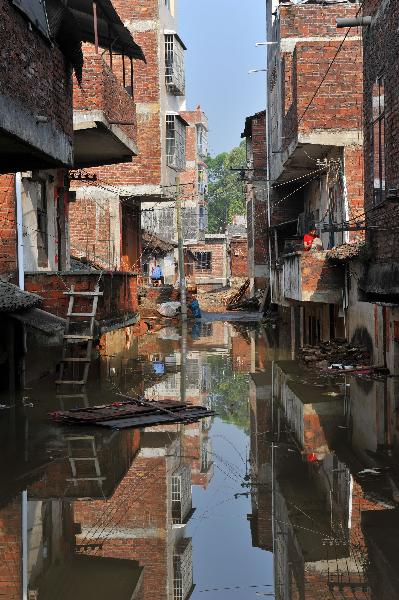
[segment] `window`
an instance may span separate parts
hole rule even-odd
[[[171,480],[172,504],[172,519],[174,524],[183,524],[192,507],[191,488],[191,470],[189,465],[182,465],[178,470],[173,473]]]
[[[208,152],[208,146],[207,131],[203,124],[197,124],[196,128],[197,132],[197,151],[200,157],[206,157]]]
[[[199,166],[198,169],[198,193],[202,195],[206,194],[207,190],[207,179],[206,174],[207,176],[206,170],[203,166]]]
[[[385,113],[384,90],[384,77],[378,77],[373,87],[372,100],[372,144],[373,166],[374,198],[374,205],[378,204],[384,200],[385,196]]]
[[[184,538],[178,542],[174,550],[173,564],[174,570],[174,600],[184,600],[191,594],[193,587],[193,578],[192,555],[192,543],[191,538]]]
[[[199,209],[199,230],[201,231],[205,231],[206,227],[206,211],[204,206],[200,204]]]
[[[37,205],[37,241],[38,263],[39,267],[48,267],[48,224],[47,205],[46,182],[41,180],[38,184]]]
[[[165,34],[165,82],[167,90],[172,94],[178,96],[183,96],[185,93],[185,81],[184,58],[184,53],[185,47],[176,34],[172,33]]]
[[[177,170],[184,170],[186,165],[185,152],[186,154],[186,135],[185,126],[180,118],[176,115],[166,115],[166,143],[167,165]]]
[[[212,267],[212,253],[210,252],[195,252],[194,254],[196,259],[195,268],[198,271],[210,271]]]

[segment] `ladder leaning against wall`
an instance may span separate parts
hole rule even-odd
[[[63,350],[59,376],[55,383],[58,386],[70,385],[85,386],[87,382],[88,378],[94,335],[94,327],[99,297],[103,295],[99,290],[98,283],[93,291],[75,291],[75,286],[71,285],[71,290],[63,293],[69,298],[66,327],[63,338]],[[91,305],[87,311],[80,311],[75,308],[75,304],[76,300],[91,301]],[[82,319],[89,319],[87,322]]]

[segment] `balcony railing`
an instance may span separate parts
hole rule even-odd
[[[312,302],[338,304],[342,298],[343,281],[342,280],[343,275],[340,269],[338,269],[327,260],[326,255],[326,251],[311,251],[295,252],[284,256],[283,269],[283,278],[282,282],[284,286],[283,295],[285,299],[306,302]]]

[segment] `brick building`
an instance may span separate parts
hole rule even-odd
[[[193,590],[192,555],[191,538],[186,537],[184,525],[191,516],[191,482],[189,466],[182,458],[181,435],[174,429],[167,431],[148,431],[142,436],[140,451],[126,475],[109,500],[81,501],[74,502],[74,522],[81,532],[77,537],[77,544],[100,544],[100,549],[91,551],[88,547],[85,554],[140,562],[140,566],[144,568],[143,577],[143,600],[171,600],[175,598],[186,600]]]
[[[207,195],[208,177],[206,165],[204,161],[208,152],[208,119],[199,105],[194,111],[184,111],[180,114],[190,124],[186,129],[186,167],[180,177],[180,193],[182,197],[182,216],[183,240],[187,242],[197,242],[203,240],[207,227]]]
[[[361,216],[363,209],[362,55],[361,40],[357,29],[351,29],[345,37],[336,26],[336,17],[354,17],[359,9],[358,3],[298,4],[280,3],[268,38],[276,43],[268,46],[268,101],[270,158],[270,230],[267,238],[270,244],[270,286],[272,303],[278,305],[281,313],[291,314],[292,334],[296,345],[345,336],[342,296],[344,271],[327,260],[328,249],[351,243],[363,235],[359,232],[348,232],[343,223]],[[309,251],[304,250],[304,236],[315,228],[317,239]]]
[[[189,272],[192,272],[191,281],[195,283],[199,289],[206,290],[216,289],[227,285],[228,277],[228,259],[227,238],[226,234],[206,234],[203,242],[195,244],[186,243],[184,247],[192,253],[194,260],[190,259]]]
[[[115,0],[113,4],[118,15],[143,50],[146,60],[135,64],[134,81],[130,77],[130,72],[123,74],[124,63],[117,57],[112,58],[112,67],[126,91],[133,99],[129,110],[121,103],[113,108],[112,121],[126,136],[131,131],[137,132],[134,138],[138,155],[122,165],[113,160],[107,165],[90,169],[90,174],[96,177],[96,182],[86,181],[75,186],[77,200],[71,218],[71,244],[83,253],[87,251],[87,258],[101,262],[109,268],[135,271],[139,270],[141,253],[140,226],[167,239],[168,226],[174,223],[174,194],[176,178],[185,168],[185,155],[186,121],[179,115],[185,104],[184,45],[177,32],[178,2],[168,3],[151,0],[144,5]],[[77,100],[92,102],[89,88],[85,97]],[[169,204],[161,205],[169,199]]]
[[[261,424],[251,416],[251,431],[257,431],[256,440],[262,441],[262,436],[269,440],[274,431],[274,453],[267,455],[273,472],[274,558],[276,597],[282,600],[332,598],[338,593],[339,597],[350,600],[359,593],[365,598],[385,597],[393,600],[397,583],[397,559],[381,560],[389,555],[388,544],[383,541],[390,538],[397,527],[396,510],[389,509],[394,489],[388,484],[382,497],[372,493],[373,483],[358,476],[362,468],[372,468],[373,459],[369,449],[375,449],[386,440],[386,430],[394,417],[390,407],[385,417],[376,408],[376,387],[383,387],[383,382],[375,382],[366,395],[360,381],[351,388],[349,404],[337,390],[334,398],[328,398],[321,387],[310,387],[311,373],[307,386],[303,379],[303,374],[294,361],[275,361],[264,374],[254,377],[257,398],[265,397],[269,399],[265,404]],[[353,430],[342,424],[350,422],[354,424]],[[286,444],[292,447],[287,453]]]
[[[246,141],[247,164],[243,174],[246,183],[245,188],[247,215],[248,255],[248,274],[251,284],[251,292],[261,289],[265,289],[269,281],[268,242],[267,180],[266,170],[267,166],[266,128],[266,111],[262,111],[246,118],[245,129],[241,135]]]
[[[374,0],[363,2],[361,15],[367,20],[362,26],[364,65],[363,71],[364,81],[363,108],[364,118],[364,168],[365,202],[364,212],[359,220],[360,225],[366,227],[365,247],[346,264],[346,291],[348,298],[348,334],[350,339],[354,339],[368,346],[371,352],[373,363],[386,366],[394,376],[399,373],[399,313],[398,309],[399,291],[398,283],[399,263],[397,230],[395,225],[398,214],[398,139],[397,123],[399,111],[396,91],[398,78],[398,43],[396,32],[399,20],[399,12],[397,3]]]

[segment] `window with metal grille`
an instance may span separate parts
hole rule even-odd
[[[212,267],[212,253],[210,252],[195,252],[194,254],[196,259],[195,266],[195,270],[198,271],[210,271]]]
[[[374,195],[374,205],[378,204],[385,199],[385,111],[384,88],[384,77],[380,76],[376,81],[373,87],[372,96],[372,144]]]
[[[174,571],[174,600],[185,600],[192,590],[193,586],[192,546],[191,538],[185,538],[176,545],[173,561]]]
[[[204,231],[207,227],[207,212],[205,206],[201,205],[199,207],[199,229],[200,231]]]
[[[191,488],[191,470],[189,465],[182,465],[172,476],[171,480],[172,502],[172,519],[174,524],[182,524],[190,511],[192,507]]]
[[[196,124],[197,140],[197,151],[200,157],[206,157],[208,153],[208,136],[206,128],[201,124]]]
[[[166,143],[167,165],[177,170],[184,170],[186,165],[185,153],[186,141],[186,134],[185,127],[177,115],[172,115],[166,115]]]
[[[203,166],[199,166],[198,169],[198,193],[202,195],[206,194],[207,190],[207,174],[206,170]]]
[[[208,436],[203,436],[201,442],[201,473],[207,473],[212,465],[212,453],[211,440]]]
[[[175,34],[165,34],[165,82],[168,92],[177,96],[183,96],[185,93],[185,80],[184,57],[184,49],[178,38]]]

